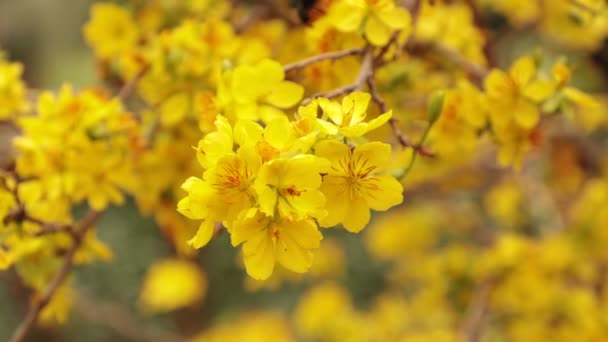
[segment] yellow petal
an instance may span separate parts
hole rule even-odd
[[[284,80],[285,74],[282,66],[279,62],[269,59],[265,59],[256,64],[256,71],[259,78],[256,83],[250,84],[250,86],[255,87],[269,87],[273,88],[277,86],[280,82]]]
[[[389,160],[391,152],[391,145],[389,144],[378,142],[371,142],[356,147],[353,153],[352,160],[367,160],[366,165],[369,167],[373,167],[377,168],[383,166]]]
[[[537,106],[527,100],[523,98],[520,98],[517,103],[515,110],[514,116],[515,120],[519,126],[526,129],[530,129],[534,127],[538,123],[540,118],[540,114]]]
[[[258,195],[258,204],[262,212],[269,216],[274,216],[274,212],[277,205],[278,198],[278,194],[276,190],[271,188],[266,185],[260,185],[256,187],[256,191]],[[262,177],[262,171],[268,170],[266,168],[262,167],[260,174]]]
[[[278,208],[281,216],[292,219],[299,219],[307,217],[321,218],[326,216],[327,214],[325,207],[326,202],[325,197],[321,191],[308,189],[296,196],[289,196],[287,195],[280,200]]]
[[[208,220],[206,220],[201,223],[194,237],[188,241],[188,244],[194,248],[198,249],[203,247],[208,244],[212,237],[214,233],[215,229],[215,222]]]
[[[326,173],[329,167],[329,163],[325,160],[311,155],[300,155],[288,160],[285,166],[282,177],[283,177],[282,184],[285,185],[294,185],[298,188],[304,189],[309,188],[317,188],[320,186],[322,179],[320,173]]]
[[[513,95],[514,93],[513,83],[511,81],[508,75],[501,70],[493,69],[489,74],[484,81],[484,87],[488,95],[492,100],[501,99],[506,96],[508,97]]]
[[[554,82],[550,81],[545,81],[539,80],[531,83],[525,86],[522,91],[523,95],[529,99],[535,102],[540,102],[545,100],[552,95],[555,90],[556,86]]]
[[[336,102],[332,101],[322,98],[318,99],[319,106],[322,110],[324,115],[325,115],[333,122],[337,125],[341,125],[343,122],[344,116],[341,105]]]
[[[287,81],[282,81],[276,86],[266,98],[267,102],[275,106],[283,109],[291,107],[295,105],[300,102],[303,96],[304,92],[304,88],[300,85],[293,82]]]
[[[239,145],[250,144],[255,143],[261,139],[264,129],[257,123],[251,120],[246,120],[242,119],[238,120],[234,127],[234,141]]]
[[[317,118],[319,105],[317,100],[315,100],[306,105],[300,106],[298,109],[298,114],[299,118]]]
[[[335,140],[326,140],[319,143],[315,146],[315,154],[320,157],[328,160],[333,163],[337,163],[341,159],[347,157],[349,153],[349,149],[348,146],[342,143]]]
[[[345,229],[351,232],[356,233],[360,232],[369,222],[370,218],[370,210],[369,208],[363,199],[354,199],[349,202],[348,214],[344,216],[342,223]]]
[[[317,119],[317,123],[318,123],[322,132],[326,134],[333,135],[337,134],[340,130],[340,127],[335,125],[330,122],[321,119]]]
[[[379,19],[376,15],[372,15],[367,18],[365,26],[364,33],[367,40],[372,44],[376,46],[381,46],[387,44],[393,31],[393,30]]]
[[[331,19],[333,23],[339,31],[346,32],[354,32],[358,30],[364,18],[365,14],[365,8],[361,6],[354,6],[341,2],[335,5],[332,11],[333,15]]]
[[[349,207],[349,202],[344,199],[347,193],[348,186],[349,186],[344,177],[328,175],[324,177],[321,187],[321,190],[326,199],[326,205],[327,215],[319,220],[320,225],[323,227],[332,227],[340,223],[348,213]]]
[[[373,184],[375,191],[368,193],[372,196],[366,196],[365,199],[370,208],[377,211],[384,211],[403,202],[403,188],[400,182],[397,181],[394,177],[386,175],[374,177]]]
[[[253,85],[259,84],[256,71],[252,66],[246,65],[242,65],[235,68],[232,74],[231,93],[235,100],[240,103],[246,103],[253,102],[268,89],[261,89]]]
[[[342,111],[345,113],[350,113],[351,120],[345,124],[352,125],[360,122],[364,120],[367,114],[367,110],[371,97],[370,93],[362,92],[353,92],[343,98],[342,103]]]
[[[254,234],[243,246],[243,253],[244,261],[247,273],[253,278],[259,280],[265,280],[272,274],[275,263],[275,248],[272,239],[270,229],[265,229]]]
[[[264,137],[268,143],[274,147],[281,150],[285,148],[295,140],[296,136],[295,132],[289,120],[286,115],[282,115],[273,119],[273,120],[269,122],[264,131]]]
[[[311,267],[313,256],[308,248],[318,248],[321,235],[316,228],[314,224],[309,221],[291,223],[281,223],[280,230],[281,235],[277,244],[277,258],[280,264],[290,270],[299,273],[305,272]],[[306,242],[314,242],[315,247],[305,247]],[[306,237],[300,236],[302,234],[311,236]],[[305,240],[310,239],[310,241]]]
[[[281,230],[282,236],[285,235],[289,236],[301,247],[307,249],[315,249],[320,247],[320,241],[322,240],[322,236],[313,220],[301,220],[303,221],[288,222],[281,224]]]
[[[531,56],[524,56],[515,61],[509,70],[509,74],[513,80],[519,87],[523,87],[529,83],[535,75],[536,71],[536,66],[534,60]]]
[[[402,8],[398,7],[392,7],[394,8],[389,8],[378,11],[376,13],[379,19],[388,26],[394,30],[402,30],[409,31],[411,26],[411,18],[410,13],[406,10]]]
[[[379,127],[388,121],[392,116],[392,111],[383,114],[374,119],[373,119],[366,123],[358,123],[354,125],[347,127],[341,127],[340,132],[346,137],[359,137],[364,135],[370,131],[375,129]]]
[[[191,107],[192,103],[189,97],[186,93],[181,93],[171,97],[163,101],[160,106],[161,120],[163,127],[171,127],[182,121],[191,111]]]
[[[269,105],[260,105],[259,107],[258,105],[257,113],[260,119],[265,123],[269,123],[278,118],[286,116],[285,115],[285,113],[280,109],[276,107]]]
[[[252,208],[247,211],[238,218],[231,227],[230,234],[231,232],[231,243],[233,246],[237,246],[243,242],[249,240],[258,232],[267,228],[269,222],[267,216]]]

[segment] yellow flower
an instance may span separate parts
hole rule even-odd
[[[402,8],[397,6],[394,0],[342,0],[335,5],[331,10],[330,19],[337,29],[344,32],[354,32],[362,29],[364,35],[367,40],[374,45],[378,46],[385,45],[390,39],[392,33],[398,30],[410,31],[411,19],[409,12]]]
[[[91,19],[84,27],[84,34],[87,41],[93,48],[99,58],[105,59],[114,57],[122,53],[127,51],[136,45],[138,38],[138,34],[137,29],[129,12],[121,6],[110,3],[96,3],[91,8]]]
[[[271,311],[247,311],[234,315],[230,315],[224,319],[218,320],[218,322],[207,328],[202,332],[187,340],[194,342],[238,342],[243,341],[260,342],[264,341],[283,342],[293,342],[298,340],[294,336],[288,320],[284,313]]]
[[[379,127],[388,121],[392,115],[392,111],[389,111],[368,122],[364,122],[371,97],[370,94],[363,92],[354,92],[344,97],[341,103],[322,98],[316,100],[323,112],[324,118],[318,119],[318,123],[322,126],[326,133],[333,135],[340,134],[346,137],[359,137]],[[309,105],[301,112],[316,116],[316,107]],[[329,120],[324,120],[325,116]]]
[[[45,91],[39,96],[36,116],[21,117],[18,124],[24,134],[12,140],[19,153],[17,161],[17,169],[20,174],[37,178],[47,199],[59,200],[69,198],[74,204],[86,199],[93,209],[100,210],[111,204],[121,204],[124,200],[122,191],[126,186],[129,168],[126,151],[130,148],[128,137],[133,131],[133,119],[130,113],[125,112],[117,99],[110,100],[100,92],[93,89],[85,89],[75,94],[67,84],[55,95]]]
[[[301,219],[309,216],[319,218],[326,215],[325,207],[325,198],[319,189],[322,179],[320,174],[327,169],[327,163],[323,159],[310,155],[300,155],[289,159],[275,159],[262,166],[256,181],[256,189],[259,196],[259,204],[262,212],[271,217],[278,213],[282,218],[295,219]]]
[[[305,272],[310,268],[313,258],[312,250],[319,248],[322,236],[313,220],[308,219],[296,221],[284,220],[275,220],[256,209],[250,209],[239,218],[230,229],[232,246],[237,246],[243,242],[243,255],[247,273],[252,277],[259,280],[267,279],[272,273],[276,262],[289,270],[299,273]]]
[[[333,283],[326,283],[316,286],[305,293],[302,297],[294,313],[294,322],[298,331],[306,340],[329,341],[351,341],[359,339],[345,339],[355,327],[355,319],[356,312],[353,307],[348,291],[341,287]]]
[[[537,71],[535,63],[532,57],[528,56],[524,56],[513,63],[508,73],[497,69],[492,70],[485,80],[485,87],[487,96],[493,109],[490,114],[494,124],[503,124],[513,118],[518,125],[525,129],[529,129],[535,126],[538,122],[540,118],[540,113],[537,104],[546,99],[552,94],[555,89],[555,83],[551,81],[535,79]]]
[[[25,111],[29,108],[28,107],[25,97],[26,93],[26,86],[20,78],[23,71],[23,66],[19,63],[8,63],[5,59],[4,54],[0,50],[0,105],[0,119],[8,118],[17,113]]]
[[[304,93],[303,87],[293,82],[284,80],[285,76],[282,65],[276,61],[265,59],[254,65],[240,65],[233,70],[230,87],[230,92],[233,99],[237,118],[261,119],[267,122],[276,117],[284,115],[280,109],[284,109],[289,108],[295,105],[301,100]]]
[[[378,142],[367,143],[351,149],[346,145],[334,140],[320,142],[316,147],[316,156],[328,159],[331,163],[331,168],[324,177],[321,189],[327,200],[326,208],[329,214],[319,222],[321,226],[329,227],[342,223],[345,228],[352,232],[359,232],[366,226],[370,219],[370,208],[377,211],[385,211],[403,201],[402,186],[394,177],[386,175],[378,175],[378,170],[388,161],[391,151],[390,145]]]
[[[195,248],[200,248],[206,245],[213,235],[215,222],[230,222],[236,219],[242,211],[251,208],[254,203],[255,195],[253,188],[253,182],[261,165],[261,160],[258,154],[251,148],[243,145],[236,154],[230,153],[219,159],[214,167],[205,172],[202,179],[194,177],[189,178],[181,187],[189,193],[178,204],[178,211],[188,218],[196,220],[203,220],[196,234],[188,243]]]
[[[530,130],[524,129],[512,122],[508,122],[505,126],[501,126],[494,130],[495,136],[500,146],[499,147],[498,161],[501,166],[513,165],[517,169],[521,169],[526,153],[539,144],[542,138],[541,132],[538,128]]]
[[[216,164],[218,160],[227,154],[232,153],[234,145],[233,138],[233,131],[231,126],[227,119],[223,116],[217,116],[215,123],[216,131],[210,133],[200,140],[197,149],[197,157],[200,164],[206,169],[210,168]]]
[[[606,117],[605,113],[606,106],[595,98],[573,87],[565,87],[563,90],[563,95],[565,99],[564,106],[564,110],[567,115],[574,116],[572,119],[578,121],[585,130],[590,131],[594,129],[603,121],[605,121]]]
[[[204,175],[204,180],[210,185],[214,192],[214,199],[210,205],[216,213],[211,216],[230,221],[236,219],[239,213],[251,206],[254,197],[253,182],[261,165],[261,161],[260,157],[255,150],[246,146],[242,146],[236,154],[227,155],[219,160],[215,167],[206,171]]]
[[[140,305],[143,310],[148,313],[158,313],[171,311],[197,303],[204,297],[207,287],[207,279],[201,269],[195,264],[188,261],[176,259],[167,259],[152,265],[146,275],[140,295]]]

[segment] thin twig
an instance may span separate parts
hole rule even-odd
[[[434,153],[430,151],[421,145],[415,144],[409,140],[401,130],[398,125],[398,121],[395,117],[391,117],[389,121],[393,134],[396,138],[401,146],[405,148],[413,148],[415,153],[422,155],[426,157],[433,157]],[[382,113],[388,112],[388,106],[386,102],[380,95],[374,80],[373,74],[368,77],[367,82],[370,93],[374,102],[378,107]]]
[[[465,314],[461,334],[463,341],[470,342],[478,342],[482,336],[484,324],[484,319],[486,315],[488,301],[490,292],[494,283],[494,279],[488,278],[481,281],[473,294],[470,304]]]
[[[458,51],[441,44],[432,44],[411,40],[404,46],[410,55],[422,55],[431,51],[433,51],[437,53],[463,70],[469,75],[478,86],[482,85],[484,80],[490,72],[487,67],[471,61],[466,58]]]
[[[133,78],[124,83],[117,96],[121,102],[125,102],[131,95],[135,89],[138,83],[145,74],[149,71],[150,67],[151,66],[147,65],[140,70]]]
[[[586,11],[592,15],[595,16],[600,14],[601,10],[599,10],[595,8],[593,8],[584,3],[583,3],[578,0],[569,0],[570,4],[575,7],[584,11]]]
[[[313,56],[296,62],[288,64],[284,66],[284,70],[286,73],[295,70],[301,69],[306,67],[312,64],[327,60],[332,60],[334,61],[349,56],[362,54],[365,50],[365,48],[359,47],[345,50],[326,53]]]
[[[359,73],[356,79],[352,84],[337,88],[327,92],[321,92],[314,94],[308,98],[304,99],[302,102],[304,105],[309,103],[315,99],[315,98],[322,97],[330,99],[344,95],[350,92],[356,91],[362,89],[371,75],[373,74],[373,49],[367,48],[363,59]]]
[[[472,62],[466,58],[456,50],[450,48],[440,44],[436,44],[432,46],[435,50],[446,57],[459,67],[464,70],[478,82],[482,82],[488,74],[489,70],[485,67],[479,64]]]
[[[3,218],[2,222],[6,225],[12,222],[23,222],[28,221],[40,225],[40,231],[36,232],[33,236],[42,236],[48,234],[62,232],[71,232],[72,224],[68,223],[52,222],[46,222],[32,216],[26,211],[25,206],[21,201],[18,194],[18,186],[10,187],[6,184],[5,178],[0,178],[2,182],[2,186],[11,192],[17,207],[12,210]],[[35,178],[23,178],[18,175],[14,169],[14,165],[2,167],[2,172],[7,174],[11,177],[14,178],[17,185],[34,179]]]
[[[17,328],[9,342],[19,342],[24,341],[27,335],[31,330],[38,318],[40,313],[46,306],[51,301],[52,297],[56,292],[70,273],[73,263],[74,256],[81,245],[87,232],[101,216],[102,212],[96,211],[90,211],[77,225],[72,234],[73,245],[67,251],[63,259],[63,263],[40,298],[31,305],[24,319]]]

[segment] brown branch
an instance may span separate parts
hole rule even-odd
[[[120,101],[124,103],[131,95],[135,89],[138,83],[145,74],[149,71],[150,67],[151,66],[147,65],[140,70],[133,78],[124,83],[117,96]]]
[[[90,211],[77,225],[72,235],[73,244],[67,251],[63,259],[63,263],[40,298],[32,304],[24,319],[17,328],[9,342],[19,342],[24,341],[27,335],[31,330],[36,322],[40,313],[46,306],[51,301],[52,297],[63,283],[70,273],[73,263],[74,256],[81,245],[85,235],[100,217],[103,212],[94,211]]]
[[[586,11],[592,15],[595,16],[600,14],[600,10],[593,8],[584,3],[583,3],[578,0],[569,0],[570,4],[575,7],[584,11]]]
[[[422,145],[418,145],[410,141],[401,130],[398,125],[398,121],[395,117],[391,117],[389,121],[393,134],[397,139],[399,143],[402,147],[406,148],[410,147],[414,149],[414,152],[426,157],[432,157],[435,155],[423,146]],[[368,77],[366,81],[373,101],[378,107],[381,113],[384,113],[388,111],[388,106],[385,100],[381,96],[378,90],[375,82],[373,77],[374,73],[373,72],[368,75]],[[387,43],[391,45],[391,42]]]
[[[482,85],[484,80],[489,73],[489,69],[484,66],[473,62],[467,59],[458,51],[441,44],[431,44],[414,41],[410,41],[406,46],[407,51],[412,55],[424,55],[425,52],[434,51],[466,72],[478,86]]]
[[[367,47],[359,73],[356,79],[352,84],[337,88],[327,92],[321,92],[314,94],[308,98],[304,99],[302,102],[304,105],[309,103],[315,99],[315,98],[322,97],[330,99],[344,95],[350,92],[356,91],[362,89],[371,75],[373,75],[373,50]]]
[[[486,315],[489,295],[495,281],[491,278],[489,278],[481,281],[473,294],[470,304],[466,312],[461,330],[461,334],[463,341],[472,342],[479,342],[482,336],[484,325],[484,319]]]
[[[393,134],[397,139],[400,145],[405,148],[410,147],[415,148],[417,153],[420,149],[416,149],[415,144],[405,137],[405,136],[398,126],[397,118],[392,117],[389,119],[389,123],[393,132]],[[382,113],[385,113],[388,109],[388,105],[380,95],[377,89],[377,87],[372,77],[370,77],[367,82],[372,99],[376,104]],[[424,152],[428,152],[425,149]]]
[[[326,53],[317,55],[292,63],[285,65],[284,68],[285,73],[295,70],[301,69],[306,67],[312,64],[327,60],[331,60],[333,61],[349,56],[362,54],[365,50],[365,48],[358,47],[345,50]]]
[[[457,51],[443,45],[435,44],[433,47],[435,50],[447,58],[474,78],[476,82],[482,83],[488,74],[489,70],[480,64],[474,63],[470,61]]]
[[[56,222],[46,222],[30,215],[25,208],[25,206],[21,201],[18,194],[18,184],[29,181],[36,178],[23,178],[17,174],[14,168],[15,165],[9,165],[2,168],[2,172],[5,173],[14,178],[17,185],[11,188],[7,185],[4,177],[1,178],[2,186],[11,192],[17,206],[6,215],[1,221],[6,225],[12,222],[23,222],[28,221],[39,225],[41,230],[33,234],[35,236],[42,236],[48,234],[62,232],[71,232],[73,227],[72,224]]]

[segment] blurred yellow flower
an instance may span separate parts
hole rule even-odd
[[[84,34],[87,41],[94,49],[98,57],[103,59],[115,57],[127,51],[136,45],[138,38],[138,32],[130,13],[124,7],[111,3],[96,3],[91,8],[91,19],[84,27]]]
[[[345,32],[355,32],[361,30],[368,41],[374,45],[379,46],[386,44],[390,40],[391,36],[395,31],[399,30],[410,31],[411,17],[408,11],[396,4],[394,0],[340,0],[330,11],[330,20],[338,30]]]
[[[0,53],[0,120],[11,117],[15,114],[26,111],[29,108],[25,98],[26,92],[26,87],[23,81],[20,79],[23,72],[23,66],[19,63],[9,63],[6,59],[4,54],[1,50]]]
[[[540,111],[536,105],[549,97],[555,89],[556,84],[548,80],[540,80],[536,79],[537,67],[534,60],[531,56],[525,56],[515,61],[507,73],[501,70],[496,69],[492,70],[485,80],[485,85],[486,93],[492,106],[490,113],[494,124],[503,123],[513,118],[518,125],[525,129],[530,129],[536,125],[540,118]]]
[[[201,301],[206,294],[207,286],[207,280],[205,275],[199,266],[189,261],[177,259],[167,259],[156,263],[150,267],[145,277],[140,294],[139,305],[144,312],[153,314],[167,312],[193,305]]]

